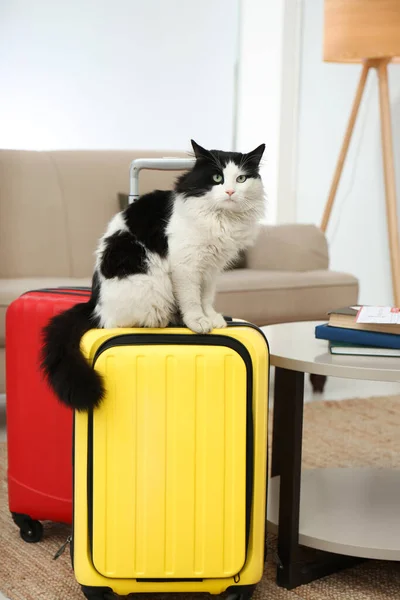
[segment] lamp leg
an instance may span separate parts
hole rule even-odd
[[[387,222],[391,263],[393,293],[395,306],[400,306],[400,250],[398,232],[398,223],[395,175],[393,152],[390,105],[388,79],[387,60],[385,59],[379,61],[377,68],[378,72],[380,103],[381,125],[383,158],[386,204]]]
[[[321,224],[321,229],[324,233],[327,228],[338,187],[351,139],[354,127],[365,87],[370,66],[368,61],[363,64],[363,66],[359,81],[350,116],[342,145],[331,186],[329,196],[325,207]]]

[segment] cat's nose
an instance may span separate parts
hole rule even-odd
[[[226,194],[230,195],[228,196],[230,197],[234,194],[235,190],[233,189],[227,189],[229,190],[225,190]]]

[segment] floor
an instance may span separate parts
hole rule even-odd
[[[400,383],[373,382],[333,378],[329,378],[325,387],[324,394],[314,394],[308,378],[306,376],[305,391],[305,401],[310,402],[320,400],[340,400],[355,397],[367,397],[385,395],[393,395],[400,394]],[[0,394],[0,442],[6,441],[5,404],[5,396]],[[7,600],[7,599],[0,591],[0,600]],[[271,374],[271,388],[273,385],[273,371]]]
[[[355,397],[367,397],[385,395],[393,395],[400,394],[400,383],[394,382],[385,382],[365,381],[335,378],[328,378],[323,394],[314,394],[308,376],[305,377],[305,401],[308,402],[322,400],[340,400]],[[5,441],[6,437],[5,420],[5,395],[0,393],[0,442]],[[274,369],[271,369],[271,384],[270,397],[273,398],[273,391]]]
[[[367,397],[385,395],[393,395],[400,394],[400,383],[379,382],[354,380],[335,378],[328,378],[323,394],[314,394],[308,376],[306,376],[305,383],[305,401],[309,402],[321,400],[340,400],[355,397]],[[6,441],[5,403],[5,395],[0,393],[0,442]],[[272,400],[273,376],[273,369],[271,375],[271,391],[270,396]]]

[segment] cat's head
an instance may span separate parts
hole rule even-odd
[[[254,150],[245,154],[234,152],[227,152],[216,150],[207,150],[191,140],[192,145],[196,160],[193,168],[178,179],[174,189],[186,198],[198,198],[204,207],[213,210],[224,210],[239,213],[260,209],[264,202],[263,193],[263,188],[259,172],[260,162],[265,149],[265,144],[260,145]]]

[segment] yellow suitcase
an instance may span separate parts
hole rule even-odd
[[[248,323],[232,321],[228,328],[205,335],[197,335],[184,328],[91,330],[82,339],[82,352],[105,379],[106,396],[101,406],[91,413],[76,413],[74,428],[74,517],[72,555],[75,574],[87,599],[102,600],[111,590],[118,594],[170,592],[205,592],[219,594],[229,589],[234,598],[250,598],[255,585],[263,577],[266,498],[267,428],[269,356],[267,343],[261,331]]]

